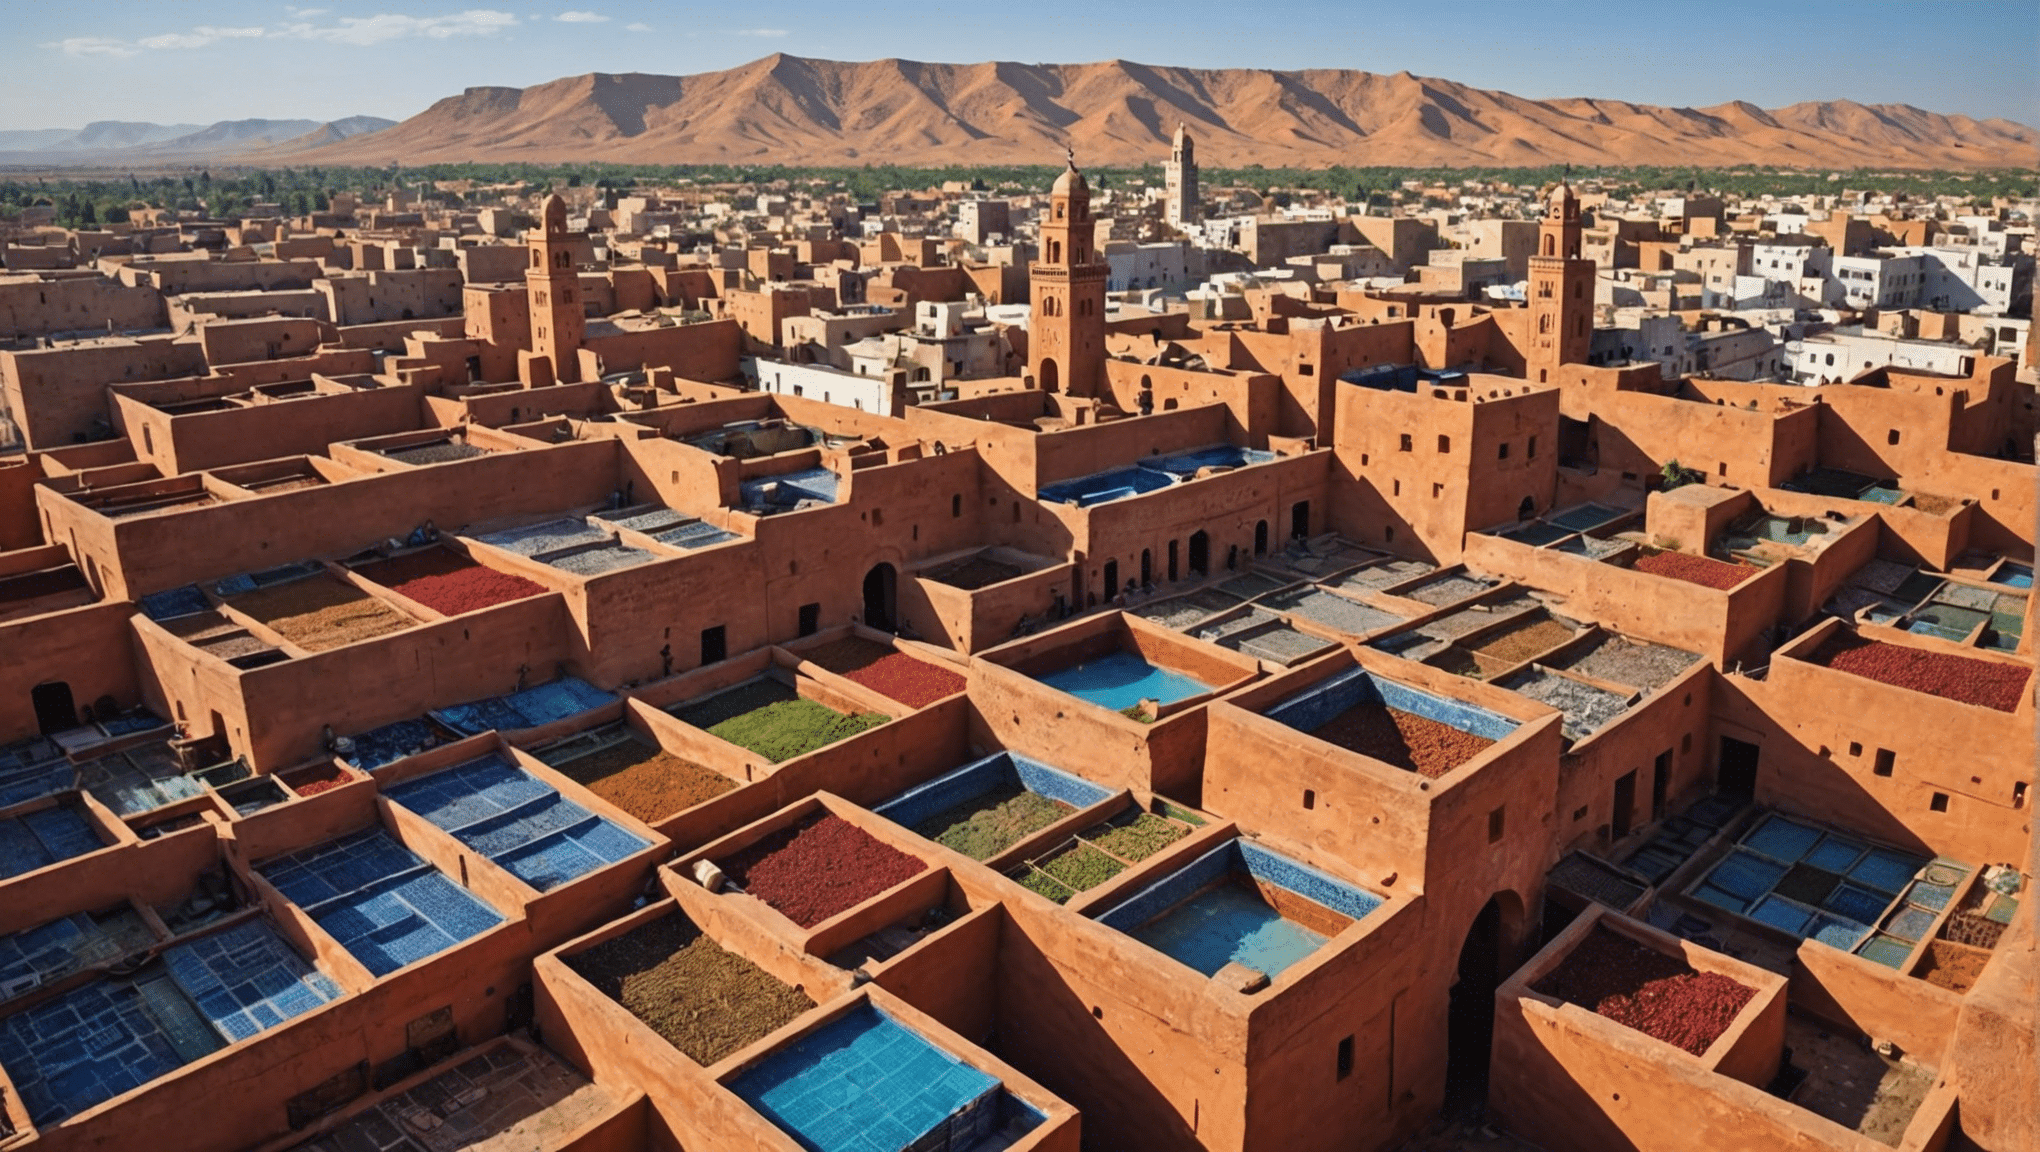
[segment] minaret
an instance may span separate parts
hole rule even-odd
[[[531,320],[532,355],[548,359],[554,381],[565,383],[579,382],[579,351],[583,342],[585,319],[579,295],[578,274],[573,261],[573,235],[567,231],[566,205],[556,193],[544,203],[542,226],[526,233],[530,259],[526,274]]]
[[[1181,230],[1201,220],[1198,184],[1198,171],[1194,153],[1194,143],[1188,135],[1186,126],[1179,121],[1173,141],[1171,158],[1165,168],[1166,182],[1164,212],[1166,224]]]
[[[1591,322],[1595,276],[1595,262],[1580,257],[1581,233],[1579,200],[1564,180],[1551,193],[1540,229],[1537,252],[1529,259],[1528,298],[1531,325],[1525,375],[1533,381],[1546,382],[1561,365],[1586,362],[1591,342]]]
[[[1095,223],[1090,215],[1088,187],[1072,156],[1051,190],[1049,212],[1040,224],[1040,256],[1030,271],[1031,313],[1028,338],[1030,368],[1038,388],[1046,392],[1066,392],[1074,396],[1096,396],[1102,392],[1104,299],[1109,266],[1095,251]]]

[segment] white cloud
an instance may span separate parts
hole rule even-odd
[[[301,7],[286,5],[286,9],[292,16],[300,18],[308,18],[328,14],[331,9],[308,7]]]
[[[736,29],[733,34],[740,36],[770,38],[783,37],[789,34],[788,30],[770,28]]]
[[[569,10],[561,13],[555,17],[555,21],[570,23],[601,23],[608,22],[610,17],[592,11],[576,10]]]
[[[626,30],[631,32],[644,33],[654,31],[650,25],[642,23],[632,23],[626,26]]]
[[[295,24],[279,29],[270,35],[286,38],[312,40],[354,46],[366,46],[407,38],[441,39],[492,36],[519,24],[518,17],[512,13],[483,9],[471,9],[453,15],[422,17],[387,13],[366,17],[342,17],[335,25]]]
[[[164,33],[132,41],[100,37],[70,38],[41,45],[77,57],[105,56],[132,57],[145,50],[166,51],[199,49],[224,40],[271,38],[307,40],[354,46],[368,46],[406,38],[440,39],[493,36],[520,23],[513,13],[473,8],[453,15],[421,17],[388,13],[365,17],[342,17],[334,24],[319,24],[304,20],[271,29],[258,26],[242,27],[197,26],[187,31]],[[565,13],[561,19],[584,21],[608,19],[593,13]],[[290,11],[301,18],[325,13],[325,9],[291,7]]]
[[[80,37],[44,44],[43,47],[57,49],[67,55],[83,57],[90,56],[104,56],[127,57],[136,55],[139,50],[133,45],[121,40],[96,37]]]
[[[204,47],[223,39],[248,39],[261,37],[266,33],[262,27],[237,27],[227,28],[208,26],[199,26],[186,33],[172,33],[142,38],[136,42],[139,47],[158,50],[173,49],[194,49]]]

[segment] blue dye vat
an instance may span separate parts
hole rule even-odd
[[[2012,588],[2032,588],[2034,571],[2031,566],[2016,563],[2005,563],[1990,577],[1990,582]]]
[[[343,992],[336,982],[302,958],[265,920],[250,920],[226,930],[168,949],[164,959],[172,978],[197,1007],[200,1013],[230,1041],[240,1041],[339,998]]]
[[[24,739],[0,747],[0,807],[8,807],[68,789],[76,785],[77,774],[59,747],[53,742],[39,736]]]
[[[1796,862],[1821,839],[1821,830],[1773,814],[1745,837],[1742,843],[1744,847],[1781,861]]]
[[[1767,893],[1785,875],[1786,867],[1748,852],[1736,851],[1719,863],[1707,878],[1707,882],[1746,901],[1755,901]]]
[[[512,730],[544,726],[611,703],[618,697],[574,677],[565,678],[505,696],[487,698],[430,712],[430,717],[463,736],[470,736],[493,730]]]
[[[1276,460],[1275,453],[1226,445],[1220,445],[1141,462],[1140,467],[1159,471],[1178,476],[1192,476],[1201,469],[1208,467],[1236,468]]]
[[[1861,857],[1866,846],[1856,841],[1830,834],[1821,840],[1818,846],[1805,856],[1804,862],[1814,867],[1836,873],[1846,873]]]
[[[1213,887],[1130,934],[1135,938],[1209,977],[1229,963],[1236,962],[1273,977],[1314,952],[1328,937],[1283,918],[1255,892],[1236,880]]]
[[[971,1147],[973,1132],[996,1119],[1001,1091],[997,1080],[939,1049],[868,1004],[773,1052],[729,1082],[730,1090],[812,1152],[898,1152],[909,1147]],[[946,1127],[944,1140],[919,1143]]]
[[[138,603],[141,609],[151,620],[162,622],[207,611],[211,607],[203,593],[195,584],[158,592],[144,597]]]
[[[1796,936],[1803,936],[1814,917],[1814,913],[1805,907],[1775,895],[1770,895],[1758,902],[1748,913],[1751,918]]]
[[[0,879],[9,878],[100,849],[106,844],[80,810],[70,805],[61,805],[0,820]]]
[[[399,721],[350,737],[351,749],[343,758],[347,764],[365,771],[373,770],[435,746],[447,738],[446,734],[428,719],[419,718]]]
[[[1279,887],[1350,920],[1362,919],[1382,903],[1379,897],[1247,841],[1234,839],[1218,846],[1097,917],[1100,923],[1127,933],[1209,977],[1234,959],[1273,978],[1324,943],[1326,936],[1280,917],[1260,895],[1255,881]]]
[[[1175,482],[1171,475],[1161,470],[1134,466],[1046,486],[1039,490],[1039,498],[1046,501],[1074,504],[1085,507],[1129,496],[1143,494],[1169,486]]]
[[[471,762],[404,782],[384,792],[390,801],[410,809],[543,892],[643,849],[650,842],[564,798],[552,787],[493,754]]]
[[[264,863],[257,869],[276,889],[303,909],[377,977],[437,953],[502,922],[503,917],[472,894],[458,886],[380,828],[375,828]]]
[[[1824,902],[1825,908],[1853,921],[1865,924],[1875,923],[1891,900],[1885,895],[1844,882]]]
[[[1005,785],[1014,785],[1080,810],[1105,799],[1112,794],[1110,790],[1017,753],[998,752],[903,792],[872,811],[909,830],[941,812],[975,799]]]
[[[1144,699],[1153,699],[1166,704],[1210,691],[1211,686],[1186,676],[1152,665],[1136,654],[1118,651],[1103,657],[1037,677],[1040,682],[1095,704],[1117,711],[1139,704]]]
[[[1885,849],[1876,849],[1847,873],[1852,881],[1885,893],[1896,894],[1903,889],[1925,863],[1925,859]]]
[[[828,469],[816,468],[754,479],[740,483],[740,496],[742,505],[773,508],[789,508],[797,506],[803,499],[832,504],[836,502],[841,478]]]
[[[0,1020],[0,1060],[37,1127],[48,1127],[171,1072],[218,1047],[220,1042],[201,1021],[194,1032],[190,1006],[175,989],[154,985],[155,996],[144,993],[142,986],[98,980]]]
[[[1816,916],[1806,936],[1843,951],[1850,951],[1871,930],[1866,926],[1844,918],[1826,914]]]

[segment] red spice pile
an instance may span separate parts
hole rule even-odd
[[[340,786],[353,779],[352,774],[335,765],[322,765],[301,770],[282,777],[286,783],[301,796],[312,796]]]
[[[848,636],[803,652],[803,656],[829,670],[911,707],[919,708],[964,690],[967,681],[961,675],[894,650],[887,646],[854,636]]]
[[[1697,1056],[1703,1055],[1755,995],[1755,990],[1721,974],[1696,972],[1681,959],[1661,953],[1599,926],[1555,970],[1531,986],[1537,992],[1575,1004]]]
[[[1496,742],[1428,718],[1382,705],[1360,704],[1346,710],[1311,733],[1317,738],[1433,779],[1445,776]]]
[[[848,679],[879,692],[910,707],[919,708],[964,690],[966,683],[964,676],[896,652],[846,674]]]
[[[884,891],[925,870],[925,863],[881,842],[838,816],[826,814],[778,831],[717,864],[741,886],[802,927],[809,928]]]
[[[360,575],[450,617],[542,593],[548,589],[530,580],[477,565],[462,556],[440,547],[357,568]]]
[[[1753,569],[1751,565],[1727,563],[1706,557],[1668,551],[1641,555],[1633,564],[1638,571],[1681,580],[1717,590],[1733,589],[1750,575]]]
[[[544,587],[525,578],[477,566],[446,574],[424,577],[397,585],[393,590],[443,614],[452,616],[543,593]]]
[[[1883,683],[1965,703],[1983,706],[2007,713],[2015,711],[2024,695],[2029,673],[2028,668],[1870,640],[1845,632],[1838,632],[1808,657],[1811,662]]]

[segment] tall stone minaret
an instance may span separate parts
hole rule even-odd
[[[1046,392],[1065,392],[1073,396],[1100,396],[1104,372],[1104,307],[1109,265],[1094,248],[1096,225],[1089,211],[1088,185],[1072,158],[1051,189],[1049,213],[1040,223],[1041,256],[1030,269],[1031,314],[1028,331],[1029,362],[1037,387]]]
[[[1189,136],[1185,125],[1179,122],[1173,141],[1171,157],[1166,166],[1165,221],[1174,228],[1183,229],[1201,220],[1198,184],[1198,171],[1194,153],[1194,143]]]
[[[558,195],[552,195],[543,206],[541,227],[531,230],[525,239],[531,256],[526,272],[531,320],[532,353],[548,359],[554,380],[564,383],[578,382],[580,369],[578,353],[583,341],[585,322],[578,289],[578,272],[572,261],[572,234],[567,231],[566,205]]]

